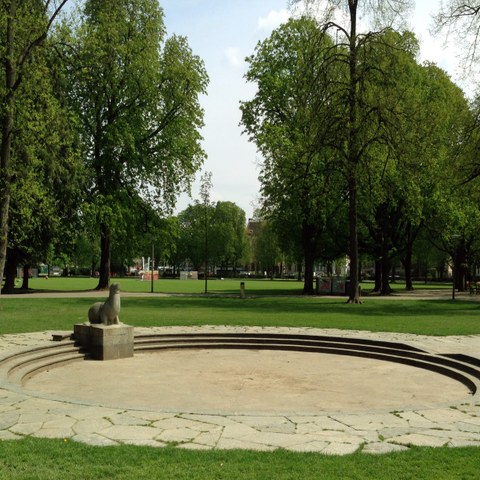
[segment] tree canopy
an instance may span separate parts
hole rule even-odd
[[[344,189],[335,166],[339,159],[332,142],[337,134],[334,118],[339,114],[333,101],[333,87],[341,76],[341,71],[331,59],[334,46],[329,36],[319,29],[315,21],[305,18],[291,20],[274,31],[270,37],[257,46],[255,54],[248,58],[250,67],[246,75],[247,80],[257,83],[258,89],[254,99],[242,103],[242,123],[264,158],[260,174],[264,211],[268,218],[277,220],[269,223],[277,226],[277,232],[290,232],[302,246],[305,265],[304,294],[314,294],[313,277],[314,262],[326,237],[326,226],[330,218],[338,213],[337,204],[342,203]],[[285,230],[282,225],[289,225]]]
[[[69,62],[69,76],[71,100],[81,121],[81,128],[84,150],[91,179],[87,200],[99,226],[101,250],[99,289],[107,288],[109,283],[112,237],[118,225],[122,223],[130,201],[137,205],[143,202],[161,212],[170,212],[180,191],[188,189],[195,173],[204,159],[199,130],[203,123],[203,112],[199,104],[199,95],[205,92],[207,77],[202,61],[192,53],[185,38],[176,36],[167,38],[163,23],[163,14],[156,0],[87,0],[78,23],[74,25],[68,40],[73,44],[73,49],[67,48],[64,53]]]
[[[0,72],[0,126],[1,132],[0,155],[0,282],[3,277],[7,253],[9,216],[12,191],[16,186],[17,178],[12,172],[12,145],[15,137],[17,126],[17,110],[21,104],[19,96],[19,90],[24,79],[30,74],[34,64],[32,57],[35,51],[44,45],[52,25],[66,4],[68,0],[27,0],[21,3],[14,0],[6,0],[0,3],[0,57],[2,68]]]

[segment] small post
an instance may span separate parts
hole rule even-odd
[[[240,282],[240,298],[244,299],[246,298],[245,291],[245,282]]]

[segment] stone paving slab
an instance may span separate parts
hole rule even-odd
[[[314,452],[331,455],[346,455],[360,450],[372,454],[405,450],[412,445],[425,446],[480,446],[480,399],[478,395],[457,405],[394,411],[367,411],[362,413],[321,411],[316,414],[269,414],[253,415],[160,411],[136,408],[125,409],[58,399],[37,398],[34,392],[12,391],[0,378],[0,441],[33,436],[43,438],[64,438],[96,446],[115,445],[123,443],[160,447],[171,444],[190,449],[246,449],[269,451],[281,448],[293,451]],[[349,338],[363,338],[405,343],[431,352],[446,353],[460,353],[480,357],[480,336],[431,337],[414,335],[333,330],[280,328],[271,330],[277,333],[294,333],[343,336]],[[50,344],[51,332],[0,336],[0,357],[33,346]],[[265,332],[269,330],[243,327],[171,327],[147,329],[136,329],[136,333],[225,332]]]

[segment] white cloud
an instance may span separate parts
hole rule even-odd
[[[259,17],[258,22],[258,30],[267,31],[271,31],[277,27],[281,24],[286,22],[290,16],[289,10],[284,9],[279,10],[271,10],[267,15],[263,17]]]
[[[229,64],[234,67],[237,68],[241,67],[243,64],[243,57],[242,57],[238,48],[231,47],[226,49],[225,50],[224,52],[226,57]]]

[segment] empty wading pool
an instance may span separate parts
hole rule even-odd
[[[164,333],[169,329],[138,329],[134,342],[134,357],[110,361],[94,361],[71,340],[50,343],[39,348],[23,349],[0,360],[0,376],[3,388],[20,390],[33,396],[76,403],[127,409],[131,408],[166,411],[237,414],[242,413],[283,414],[292,413],[313,414],[323,411],[349,411],[396,410],[458,404],[476,395],[480,379],[480,360],[461,354],[435,354],[408,344],[383,341],[378,339],[298,333],[254,332],[240,332],[227,328],[222,331],[196,331],[192,333]]]

